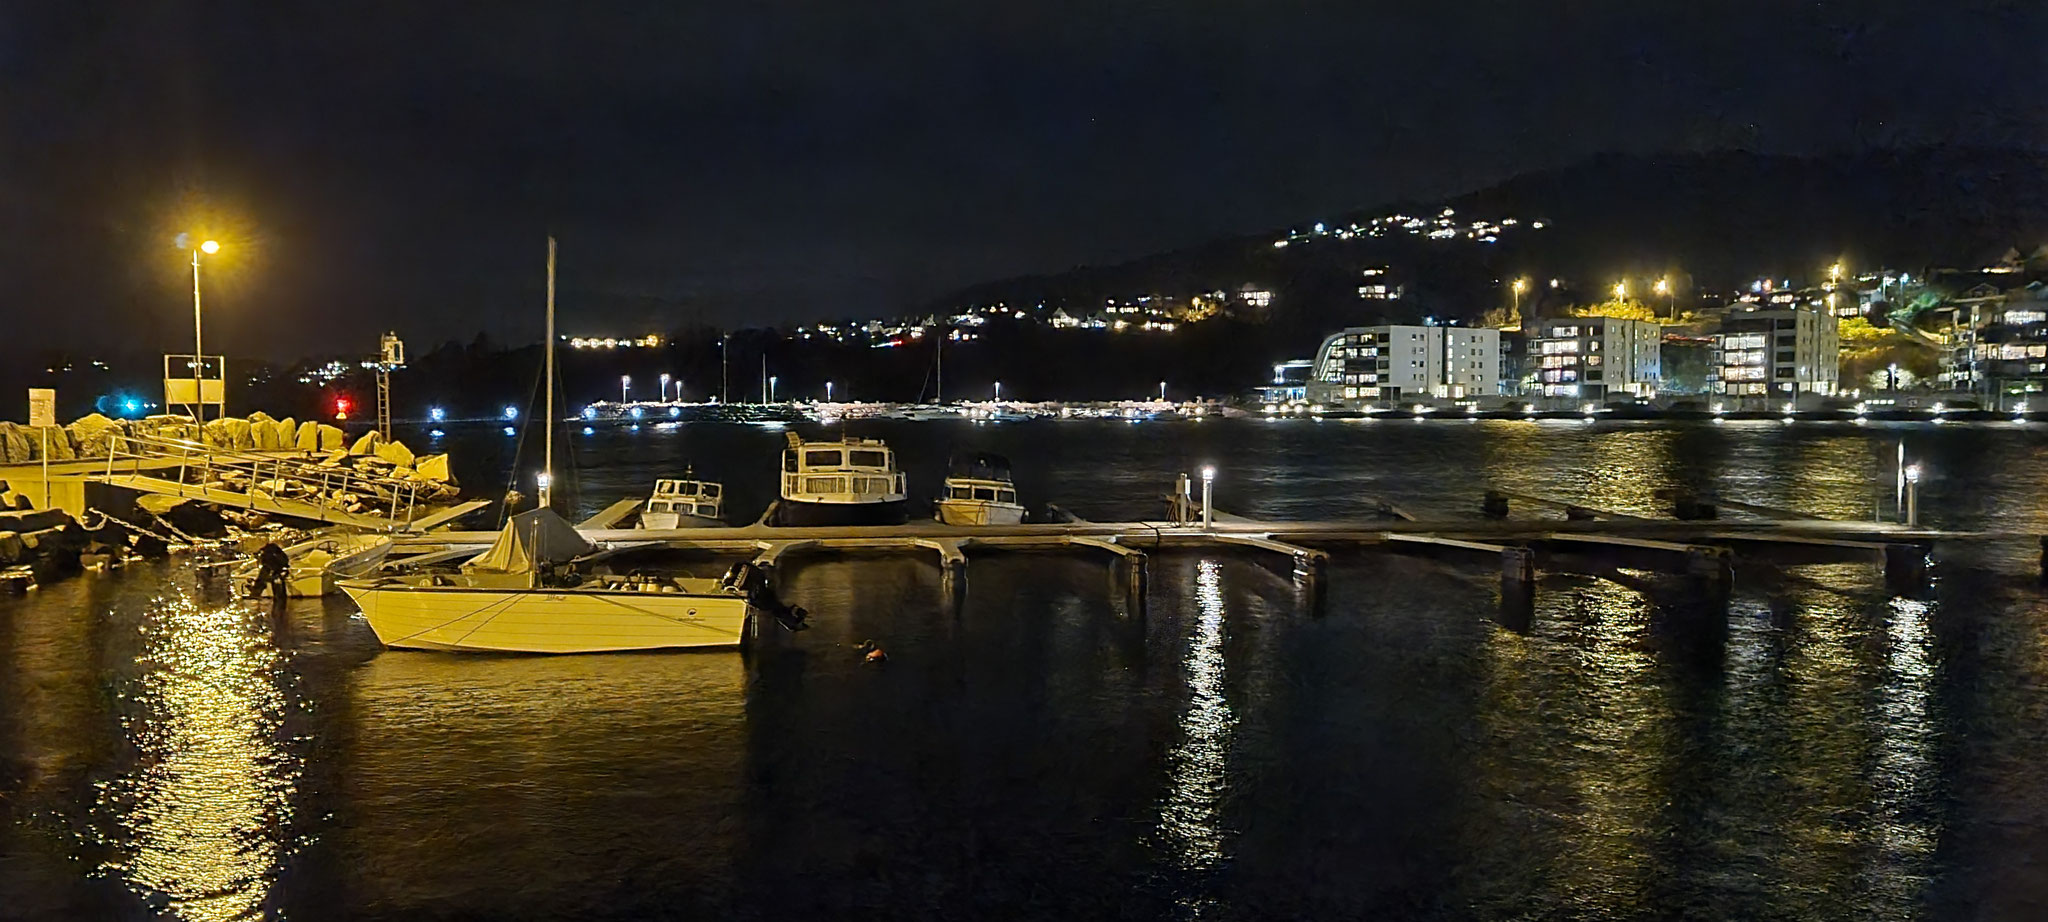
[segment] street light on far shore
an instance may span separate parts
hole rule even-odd
[[[1625,281],[1618,281],[1613,287],[1613,292],[1617,301],[1625,300],[1627,288]]]
[[[621,375],[621,404],[628,403],[628,396],[631,379],[629,375]]]

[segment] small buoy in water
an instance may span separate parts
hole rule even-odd
[[[871,640],[864,640],[858,648],[864,655],[864,662],[872,664],[886,662],[887,654],[876,644]]]

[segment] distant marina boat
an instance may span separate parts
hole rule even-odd
[[[778,521],[785,526],[902,525],[907,519],[904,475],[897,470],[892,452],[882,441],[852,437],[826,442],[806,442],[794,433],[785,433],[789,443],[783,454]]]
[[[938,520],[948,525],[973,526],[1019,524],[1024,519],[1025,507],[1018,503],[1008,460],[1000,455],[981,453],[965,458],[955,458],[950,466],[941,497],[936,503]]]
[[[720,483],[687,477],[676,479],[656,479],[653,491],[639,514],[637,527],[641,529],[669,529],[725,526],[722,511],[723,490]]]

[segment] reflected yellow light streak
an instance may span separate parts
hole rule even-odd
[[[1181,738],[1168,755],[1169,788],[1161,812],[1161,831],[1183,870],[1209,870],[1219,866],[1226,856],[1226,843],[1219,810],[1227,780],[1227,756],[1236,719],[1225,697],[1224,625],[1225,609],[1221,581],[1221,564],[1213,559],[1200,561],[1195,585],[1198,620],[1183,666],[1192,698],[1179,723]]]
[[[209,609],[182,595],[161,598],[143,624],[144,646],[137,660],[144,670],[134,696],[141,712],[128,720],[127,734],[138,755],[135,769],[102,787],[100,805],[121,829],[115,848],[122,856],[105,867],[174,918],[210,922],[259,916],[285,846],[283,840],[293,815],[291,795],[303,768],[278,740],[285,699],[278,685],[282,661],[261,615],[234,604]]]

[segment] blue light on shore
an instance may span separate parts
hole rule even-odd
[[[582,412],[582,417],[587,420],[595,419],[597,415],[597,411],[595,407],[586,406]]]
[[[431,421],[436,423],[444,421],[445,417],[445,411],[440,407],[433,407],[429,409],[429,416]]]
[[[519,412],[516,407],[509,405],[503,408],[503,418],[507,420],[513,420],[518,418]]]

